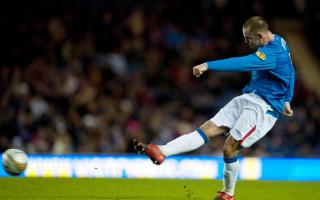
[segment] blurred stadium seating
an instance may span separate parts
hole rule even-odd
[[[241,27],[244,20],[253,15],[262,15],[272,22],[280,18],[297,21],[304,27],[303,34],[309,42],[314,55],[319,55],[319,7],[316,1],[306,1],[301,5],[288,0],[276,1],[213,0],[189,1],[138,1],[126,0],[92,1],[80,0],[76,1],[44,0],[32,3],[28,1],[19,2],[11,1],[0,7],[1,37],[0,42],[0,152],[12,147],[24,149],[29,153],[52,153],[56,154],[79,153],[128,153],[133,152],[131,141],[133,137],[149,142],[164,143],[178,136],[194,129],[207,119],[213,116],[225,103],[238,94],[249,79],[248,74],[211,72],[197,80],[192,75],[192,66],[205,61],[250,53],[249,49],[244,45]],[[295,95],[292,104],[295,114],[292,118],[282,118],[267,136],[251,148],[244,151],[244,155],[264,157],[320,157],[320,113],[319,92],[307,87],[304,82],[307,78],[298,70],[304,66],[297,66]],[[220,156],[224,137],[220,137],[195,153]],[[285,39],[286,30],[281,30]]]

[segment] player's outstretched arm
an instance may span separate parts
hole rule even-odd
[[[208,67],[207,63],[203,63],[194,67],[193,68],[193,75],[195,75],[197,77],[201,77],[199,76],[208,69]]]
[[[272,69],[276,67],[276,57],[274,52],[273,49],[263,48],[258,48],[260,49],[255,52],[245,56],[228,58],[226,59],[216,60],[203,63],[194,67],[193,68],[193,74],[197,77],[199,77],[204,72],[208,70],[222,71],[229,72],[237,72],[250,71],[263,70]]]
[[[275,56],[273,56],[262,54],[266,57],[261,58],[257,56],[257,53],[253,53],[248,55],[239,57],[233,57],[231,58],[212,61],[207,62],[208,70],[222,71],[229,72],[240,72],[249,71],[264,70],[271,69],[275,68],[275,65],[276,61]]]

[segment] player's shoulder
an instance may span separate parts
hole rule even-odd
[[[265,60],[270,57],[271,57],[276,53],[277,49],[277,45],[270,42],[269,43],[263,46],[259,47],[255,53],[257,57],[258,56],[261,60]]]
[[[259,51],[263,52],[267,54],[281,53],[282,51],[287,49],[288,47],[286,41],[280,36],[276,34],[273,35],[275,35],[274,39],[269,42],[265,45],[260,47],[258,50]]]
[[[275,50],[282,51],[280,52],[284,51],[284,52],[288,51],[288,45],[285,39],[279,35],[278,34],[274,34],[275,36],[273,40],[268,44],[269,47]]]
[[[276,34],[274,34],[275,38],[267,43],[267,44],[260,47],[259,47],[255,53],[261,60],[267,60],[267,58],[271,58],[275,56],[276,57],[281,56],[288,53],[290,51],[286,42],[280,35]]]

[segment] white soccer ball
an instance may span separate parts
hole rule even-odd
[[[13,176],[17,176],[24,172],[28,162],[28,158],[27,154],[23,151],[18,149],[7,149],[2,155],[2,162],[5,170],[8,174]]]

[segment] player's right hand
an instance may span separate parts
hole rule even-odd
[[[284,112],[283,110],[283,115],[287,116],[288,117],[294,116],[293,115],[293,110],[292,110],[289,102],[286,102],[285,105]]]
[[[194,74],[197,78],[198,77],[204,72],[208,69],[208,67],[207,63],[203,63],[194,67],[193,68],[193,76]]]

